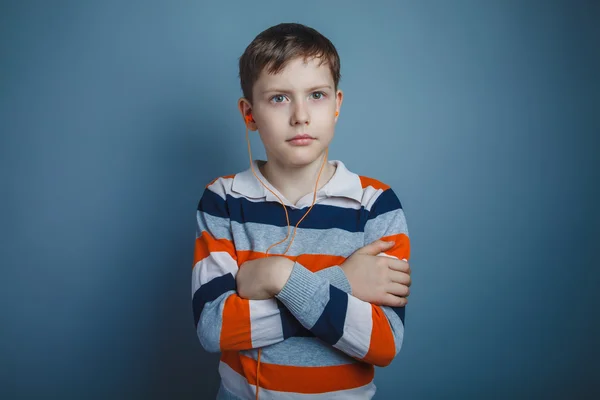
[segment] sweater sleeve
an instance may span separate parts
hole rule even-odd
[[[391,363],[400,350],[404,334],[404,307],[392,307],[378,306],[365,302],[334,286],[327,280],[299,264],[295,263],[290,277],[280,293],[276,296],[290,311],[293,316],[307,329],[315,335],[339,350],[359,360],[378,366],[386,366]],[[379,255],[409,260],[410,250],[408,232],[404,213],[399,200],[391,188],[387,188],[377,198],[370,209],[365,227],[365,244],[379,239],[396,241],[394,247]]]
[[[287,318],[283,321],[280,310],[281,304],[276,299],[258,300],[250,300],[242,298],[237,294],[235,278],[239,269],[237,256],[232,234],[225,193],[222,182],[217,180],[206,188],[199,203],[197,211],[197,227],[192,274],[192,305],[196,329],[199,340],[205,350],[211,352],[234,350],[245,350],[262,347],[280,342],[296,333],[296,325]]]
[[[328,280],[331,285],[347,293],[351,293],[351,286],[345,274],[339,265],[335,265],[330,267],[325,268],[316,272],[316,274],[325,279]]]

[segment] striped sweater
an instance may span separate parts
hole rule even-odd
[[[269,246],[285,237],[288,229],[285,214],[278,199],[261,185],[250,168],[238,174],[218,178],[206,186],[197,209],[197,229],[192,276],[192,303],[198,338],[207,352],[221,352],[219,371],[221,378],[218,399],[254,399],[257,377],[257,352],[261,348],[259,383],[260,399],[370,399],[375,393],[374,366],[387,366],[399,352],[404,334],[404,308],[376,306],[352,296],[350,284],[340,266],[354,251],[378,239],[395,240],[394,247],[382,255],[409,260],[410,247],[405,217],[400,201],[390,187],[376,180],[354,174],[340,161],[328,161],[336,167],[334,175],[318,192],[314,207],[298,228],[295,238],[285,257],[295,261],[289,280],[275,299],[251,300],[241,298],[236,291],[235,275],[245,261],[262,257]],[[292,205],[260,174],[259,161],[254,161],[254,169],[261,180],[283,200],[288,210],[291,230],[312,204],[314,193],[308,194]],[[269,250],[270,255],[282,254],[288,246],[287,241]]]

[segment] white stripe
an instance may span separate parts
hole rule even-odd
[[[368,186],[364,188],[363,189],[363,195],[362,200],[361,202],[367,211],[370,211],[372,206],[379,196],[383,193],[383,189],[376,189],[372,186]]]
[[[334,346],[335,347],[351,356],[361,359],[368,353],[371,337],[373,320],[372,313],[372,307],[370,303],[364,302],[353,296],[348,296],[348,303],[344,327],[344,332],[341,338]]]
[[[222,361],[220,361],[218,370],[221,377],[222,385],[230,392],[236,396],[245,399],[255,399],[255,386],[249,384],[246,378],[235,371],[228,365]]]
[[[259,203],[264,202],[265,198],[249,198],[242,194],[232,191],[233,182],[233,178],[218,178],[213,184],[209,186],[209,189],[220,196],[221,198],[225,200],[227,196],[237,199],[242,198],[250,202]],[[319,205],[328,205],[342,208],[359,209],[363,206],[354,200],[347,197],[337,197],[334,192],[333,196],[319,199],[316,200]],[[383,190],[375,190],[371,185],[363,190],[363,199],[369,199]],[[311,204],[312,202],[312,195],[311,197]]]
[[[360,209],[362,205],[352,199],[345,197],[336,197],[335,196],[324,198],[317,198],[316,204],[321,205],[325,205],[334,206],[342,208],[347,208],[356,210]],[[227,187],[223,193],[223,197],[225,194],[231,197],[237,199],[243,198],[247,201],[254,203],[264,203],[266,199],[262,198],[249,198],[241,194],[236,192],[232,192],[230,187]],[[312,205],[312,195],[310,202]],[[311,207],[309,205],[304,208]]]
[[[329,197],[321,200],[317,200],[319,205],[326,205],[357,210],[361,208],[362,204],[359,203],[352,199],[345,197]],[[312,198],[311,203],[312,205]]]
[[[384,252],[380,252],[382,253],[377,254],[377,256],[381,256],[395,259],[397,259],[399,258],[393,255],[390,255]]]
[[[372,399],[376,391],[375,382],[371,382],[364,386],[352,389],[318,394],[307,394],[291,392],[284,392],[269,390],[263,388],[259,388],[259,399],[264,400],[280,400],[282,399],[291,400],[367,400]],[[223,386],[234,395],[243,399],[254,399],[256,395],[256,386],[248,384],[246,378],[240,375],[225,363],[221,361],[219,365],[219,371]]]
[[[210,185],[206,188],[219,195],[224,201],[226,199],[226,195],[231,193],[231,189],[233,182],[233,178],[226,178],[220,177]]]
[[[250,306],[251,335],[252,347],[257,348],[280,342],[283,340],[283,328],[281,323],[277,323],[274,319],[280,320],[280,312],[277,303],[273,298],[266,300],[254,300],[249,302]]]
[[[192,273],[192,296],[198,288],[215,278],[231,273],[234,277],[237,275],[238,269],[237,263],[228,252],[212,252],[205,258],[197,262],[194,267]]]
[[[227,178],[219,177],[214,183],[208,186],[208,189],[215,193],[225,200],[227,195],[236,198],[244,198],[249,201],[254,202],[264,202],[264,198],[248,198],[242,194],[232,191],[232,189],[234,178]],[[376,189],[372,185],[362,188],[363,192],[361,204],[369,211],[371,207],[376,200],[384,191],[383,189]],[[330,205],[355,209],[359,209],[361,206],[353,200],[346,197],[335,197],[335,193],[334,196],[325,199],[319,202],[319,204]]]

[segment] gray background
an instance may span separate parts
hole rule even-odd
[[[483,399],[592,398],[598,388],[598,311],[593,307],[598,279],[599,124],[600,14],[599,1],[390,1],[214,2],[152,1],[2,1],[0,11],[0,94],[1,262],[0,398],[213,398],[218,382],[216,356],[204,353],[195,335],[191,307],[191,270],[196,206],[205,184],[215,177],[247,169],[248,159],[243,126],[235,105],[240,95],[236,61],[255,34],[278,22],[301,22],[316,28],[333,41],[342,56],[342,88],[346,95],[330,157],[343,160],[351,170],[390,183],[404,204],[412,240],[413,291],[408,308],[405,346],[391,366],[377,370],[378,399]],[[256,135],[252,141],[255,158],[264,156]]]

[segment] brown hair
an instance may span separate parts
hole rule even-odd
[[[290,60],[303,56],[305,61],[310,58],[320,58],[321,64],[326,62],[331,71],[336,91],[340,78],[340,59],[336,49],[331,41],[314,29],[298,23],[282,23],[271,27],[260,33],[247,47],[239,60],[239,74],[242,91],[245,98],[252,102],[252,89],[262,70],[266,68],[269,74],[275,74],[281,71]]]

